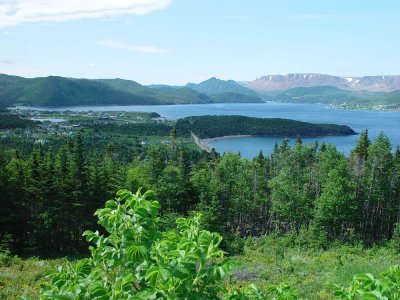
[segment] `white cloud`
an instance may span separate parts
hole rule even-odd
[[[151,12],[155,10],[166,8],[170,4],[172,0],[85,0],[5,0],[0,3],[0,28],[11,26],[26,22],[55,21],[65,21],[77,19],[90,18],[113,17],[121,15],[143,15]]]
[[[152,46],[144,45],[135,45],[129,44],[115,40],[101,40],[103,41],[99,41],[99,44],[106,47],[120,49],[137,52],[155,54],[162,54],[167,52],[166,50],[161,48]]]

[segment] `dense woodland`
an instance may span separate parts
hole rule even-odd
[[[223,246],[231,253],[240,251],[243,238],[271,233],[293,232],[303,236],[306,243],[311,243],[320,247],[328,247],[331,242],[340,241],[352,243],[361,242],[368,246],[391,239],[396,225],[400,220],[400,148],[391,153],[391,141],[382,133],[371,143],[366,132],[362,133],[358,143],[348,158],[331,145],[305,145],[299,138],[293,147],[288,146],[287,140],[275,148],[271,155],[265,156],[261,153],[251,161],[231,153],[219,157],[214,151],[210,154],[189,149],[176,142],[176,133],[172,132],[169,145],[134,147],[118,147],[118,140],[111,140],[95,152],[90,145],[97,137],[84,134],[44,145],[36,144],[23,139],[7,144],[2,142],[0,150],[0,238],[15,253],[26,255],[53,256],[83,253],[87,247],[82,235],[84,229],[97,229],[96,220],[93,216],[94,211],[103,205],[105,199],[111,199],[119,188],[153,190],[157,192],[165,227],[170,226],[179,215],[191,215],[194,211],[203,213],[203,227],[220,232],[224,237]]]
[[[233,135],[275,136],[292,137],[300,136],[305,137],[311,137],[331,135],[351,135],[356,133],[347,125],[323,124],[317,124],[286,119],[274,118],[260,118],[241,116],[229,115],[231,116],[203,116],[187,117],[182,119],[178,119],[176,123],[176,129],[179,134],[185,134],[191,131],[201,138],[210,138]]]
[[[28,127],[34,127],[36,126],[38,122],[20,118],[16,118],[15,116],[7,114],[2,114],[1,110],[1,106],[0,109],[0,130],[3,129],[25,128]]]

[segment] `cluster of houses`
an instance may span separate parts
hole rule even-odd
[[[84,127],[87,122],[98,124],[107,124],[116,122],[116,119],[126,119],[131,122],[143,122],[147,119],[139,115],[133,118],[129,113],[119,112],[93,112],[95,111],[80,112],[64,111],[56,115],[34,110],[29,110],[15,109],[13,112],[23,118],[41,122],[34,129],[28,128],[20,130],[6,130],[0,137],[5,138],[8,136],[23,136],[27,138],[35,139],[35,143],[44,144],[48,142],[47,136],[57,136],[70,137],[75,136],[80,127]],[[168,122],[166,118],[155,115],[157,116],[152,116],[151,121],[157,123],[163,123]],[[93,117],[93,119],[89,118],[86,122],[85,118],[79,118],[80,122],[76,124],[70,122],[68,118],[85,117]],[[146,139],[145,139],[138,143],[143,146],[150,142]],[[169,144],[171,140],[161,140],[160,143]]]

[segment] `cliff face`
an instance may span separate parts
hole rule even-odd
[[[264,92],[284,90],[300,87],[331,86],[343,89],[357,91],[388,92],[400,90],[400,75],[380,76],[348,77],[342,77],[322,74],[308,73],[303,74],[271,75],[261,77],[253,81],[245,82],[242,84],[246,87],[257,91]]]

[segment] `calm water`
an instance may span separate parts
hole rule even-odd
[[[396,112],[365,111],[330,109],[321,105],[313,104],[269,103],[262,103],[258,104],[214,104],[180,105],[142,106],[107,106],[85,107],[50,108],[43,107],[34,109],[45,111],[124,111],[132,111],[157,112],[162,116],[172,120],[188,116],[211,115],[239,115],[270,118],[285,118],[316,123],[328,123],[348,125],[357,132],[368,129],[370,138],[373,139],[382,131],[389,137],[393,145],[400,145],[400,113]],[[246,137],[242,138],[232,138],[210,142],[210,146],[215,148],[220,153],[228,151],[239,152],[245,157],[250,158],[254,157],[261,150],[265,153],[270,153],[276,143],[280,143],[283,138],[255,137]],[[359,135],[354,136],[310,138],[304,139],[304,142],[313,143],[316,139],[320,142],[332,143],[341,151],[348,154],[355,145]]]

